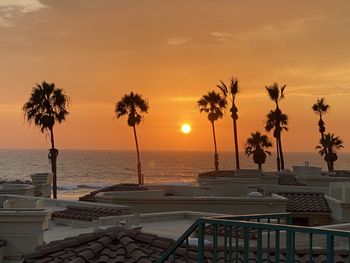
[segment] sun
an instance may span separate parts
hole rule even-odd
[[[188,124],[186,123],[182,125],[181,128],[182,133],[187,134],[189,134],[191,131],[191,126]]]

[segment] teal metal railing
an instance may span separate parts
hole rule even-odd
[[[347,246],[346,262],[350,262],[349,252],[350,250],[350,232],[326,229],[294,226],[290,225],[291,221],[291,214],[287,213],[280,214],[262,214],[256,215],[203,218],[197,219],[185,232],[162,256],[158,261],[159,263],[166,262],[177,262],[179,261],[204,263],[222,261],[220,262],[251,262],[251,260],[258,262],[280,262],[281,257],[287,263],[294,263],[298,252],[298,246],[302,248],[304,256],[308,257],[308,262],[314,262],[314,258],[316,251],[324,253],[327,258],[327,263],[334,263],[334,247],[336,238],[343,245]]]

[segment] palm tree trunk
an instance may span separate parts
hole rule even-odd
[[[258,169],[261,170],[262,170],[262,164],[260,163],[258,163]]]
[[[320,113],[318,125],[319,125],[319,130],[321,135],[321,139],[324,139],[324,130],[325,132],[324,122],[322,118],[322,116]],[[329,161],[327,160],[325,160],[327,164],[328,171],[330,171],[331,167],[329,166],[331,166]],[[325,156],[327,156],[328,151],[326,147],[324,147]]]
[[[329,171],[332,172],[334,171],[334,162],[332,158],[333,153],[332,148],[329,147],[328,152],[329,157],[328,159],[329,167]]]
[[[215,171],[218,171],[219,169],[219,163],[218,159],[217,146],[216,139],[215,130],[214,121],[211,121],[212,127],[213,136],[214,144],[214,163]]]
[[[279,141],[278,139],[279,144],[280,158],[281,166],[281,170],[284,170],[284,159],[282,147],[281,136],[281,134],[279,134]]]
[[[280,162],[279,153],[280,155],[279,150],[279,146],[278,139],[276,136],[276,155],[277,159],[276,157],[277,165],[277,169],[278,171],[282,170],[280,168]]]
[[[238,149],[237,128],[237,122],[236,118],[233,118],[233,123],[234,135],[235,151],[236,165],[236,169],[240,170],[239,155]]]
[[[53,198],[56,199],[57,199],[57,151],[55,148],[54,136],[53,127],[51,127],[50,130],[51,148],[49,156],[49,158],[51,162],[51,167],[53,179]]]
[[[139,185],[142,185],[144,183],[143,180],[143,176],[141,170],[141,166],[139,150],[138,141],[136,132],[136,128],[134,124],[133,127],[133,129],[135,141],[137,154],[137,165],[138,177],[138,181]]]

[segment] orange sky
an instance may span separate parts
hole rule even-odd
[[[46,1],[30,0],[0,0],[0,127],[1,131],[0,148],[48,148],[48,142],[38,130],[25,124],[21,114],[21,107],[28,98],[33,84],[46,80],[64,89],[71,98],[70,115],[65,123],[56,129],[58,148],[83,149],[134,149],[132,130],[126,124],[126,119],[117,120],[112,117],[115,103],[122,95],[132,90],[141,94],[149,101],[150,111],[139,128],[140,147],[147,150],[213,150],[210,125],[205,115],[200,115],[194,104],[207,91],[214,89],[219,79],[227,81],[233,75],[239,78],[241,92],[236,100],[239,110],[239,138],[241,149],[250,132],[263,129],[265,114],[274,107],[263,88],[274,81],[287,84],[286,98],[281,105],[282,110],[290,116],[290,131],[283,136],[284,150],[289,151],[313,151],[318,139],[317,117],[313,114],[310,108],[318,96],[324,96],[331,107],[331,111],[325,118],[326,128],[340,136],[345,142],[345,149],[350,138],[348,122],[350,94],[350,1],[293,1],[169,0],[50,0]],[[217,123],[218,150],[229,150],[233,149],[231,119],[227,116]],[[192,134],[181,135],[180,126],[184,121],[192,124]]]

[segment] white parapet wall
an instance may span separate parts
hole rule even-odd
[[[350,182],[332,182],[331,184],[330,182],[329,192],[329,196],[338,200],[345,202],[350,202]]]
[[[43,224],[47,215],[46,211],[42,209],[19,209],[15,210],[11,209],[0,209],[0,235],[1,239],[6,240],[7,244],[5,251],[5,258],[12,259],[19,259],[25,254],[33,252],[37,246],[43,244]]]
[[[127,191],[122,195],[117,192],[110,192],[100,193],[95,196],[97,202],[103,203],[124,205],[131,206],[135,212],[140,213],[166,212],[175,211],[181,211],[185,210],[190,211],[204,212],[226,214],[237,214],[260,213],[269,213],[284,212],[286,211],[287,199],[279,196],[258,198],[238,197],[221,197],[199,196],[186,197],[182,196],[166,196],[154,197],[152,191],[148,197],[147,195],[147,191],[142,191],[144,192],[142,197],[139,196],[135,197],[131,194],[127,195]]]
[[[35,187],[29,184],[11,184],[13,183],[6,184],[6,183],[0,185],[0,195],[6,194],[10,194],[26,196],[34,196],[34,189]]]

